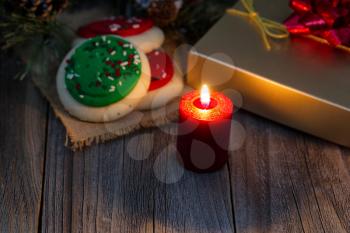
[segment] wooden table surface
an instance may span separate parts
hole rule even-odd
[[[232,153],[228,166],[216,173],[201,175],[182,170],[174,164],[174,150],[175,136],[171,133],[177,130],[171,126],[160,129],[150,129],[101,145],[94,146],[82,152],[74,153],[64,147],[65,137],[65,129],[55,117],[48,104],[28,80],[22,81],[11,80],[18,67],[13,59],[8,59],[2,53],[0,72],[0,175],[0,233],[23,232],[27,233],[42,232],[105,232],[128,233],[149,232],[164,233],[202,233],[231,232],[243,233],[268,232],[350,232],[350,150],[338,146],[287,128],[241,110],[236,114],[236,120],[245,127],[246,139],[242,147]]]

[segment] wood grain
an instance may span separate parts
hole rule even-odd
[[[64,148],[65,131],[58,121],[51,114],[49,129],[48,152],[47,156],[45,181],[42,232],[82,232],[86,233],[93,232],[153,232],[153,195],[151,169],[152,163],[147,160],[143,161],[138,161],[130,158],[125,151],[128,143],[133,136],[110,143],[94,146],[83,152],[73,153]],[[143,153],[148,145],[146,140],[132,140],[136,146],[137,153]]]
[[[230,163],[232,182],[234,193],[234,201],[237,231],[242,232],[349,232],[349,190],[350,186],[349,173],[338,146],[332,145],[275,124],[242,111],[238,115],[238,120],[245,126],[247,133],[246,143],[243,148],[233,153]]]
[[[63,147],[65,132],[62,125],[50,114],[48,149],[46,164],[42,232],[154,232],[159,233],[236,232],[265,232],[348,232],[348,202],[349,192],[348,171],[349,150],[310,137],[241,111],[236,119],[244,125],[247,135],[245,145],[237,151],[232,153],[228,167],[216,173],[201,175],[185,171],[177,164],[175,148],[176,128],[171,126],[158,129],[146,130],[107,144],[95,146],[85,151],[74,154]]]
[[[318,207],[321,221],[323,227],[326,232],[343,233],[350,232],[350,179],[349,166],[345,163],[344,159],[350,159],[342,155],[342,151],[338,146],[328,143],[323,142],[318,139],[308,139],[307,152],[305,155],[309,173],[312,183],[312,188],[317,199]]]
[[[65,130],[63,126],[53,115],[52,111],[50,109],[48,130],[49,134],[47,142],[47,146],[45,170],[45,176],[43,193],[42,224],[39,228],[42,232],[64,232],[66,233],[71,232],[72,224],[72,211],[78,209],[76,205],[73,209],[72,202],[72,194],[73,166],[74,154],[67,148],[63,146],[65,141]]]
[[[224,233],[235,232],[231,204],[229,179],[229,175],[227,167],[218,172],[210,174],[198,174],[187,171],[181,171],[176,158],[176,150],[175,148],[176,136],[172,136],[176,133],[176,128],[172,127],[168,127],[161,131],[154,132],[155,137],[161,139],[155,146],[155,155],[162,159],[161,165],[165,167],[164,174],[168,176],[176,176],[166,179],[161,179],[156,190],[155,203],[155,232],[160,233],[192,233],[196,232],[207,233]]]
[[[5,53],[0,53],[0,113],[0,156],[0,232],[24,232],[26,233],[37,232],[39,221],[39,216],[42,193],[42,185],[46,129],[46,120],[47,104],[40,96],[28,79],[23,81],[13,79],[17,72],[19,67],[14,59],[8,59]]]
[[[73,154],[63,147],[64,135],[64,129],[56,119],[50,114],[49,133],[44,195],[42,232],[121,232],[125,233],[150,232],[233,232],[233,222],[227,169],[215,174],[203,176],[190,173],[183,173],[183,168],[179,167],[175,159],[170,164],[166,160],[175,155],[173,150],[169,149],[168,144],[174,141],[175,137],[167,133],[168,129],[164,130],[160,129],[147,130],[104,145],[95,146],[83,152]],[[169,166],[163,169],[163,165]]]

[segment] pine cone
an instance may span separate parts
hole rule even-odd
[[[162,27],[169,25],[171,23],[176,20],[179,9],[178,4],[177,5],[178,0],[153,0],[148,8],[148,13],[149,17],[153,19],[157,25],[158,25]]]
[[[17,13],[21,15],[38,17],[44,19],[46,19],[53,15],[57,13],[59,13],[67,6],[68,2],[68,0],[7,0],[6,4],[7,8],[10,12],[14,12]]]

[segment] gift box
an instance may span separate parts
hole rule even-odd
[[[271,40],[272,49],[268,50],[264,44],[256,23],[248,17],[244,17],[237,15],[225,14],[195,46],[189,55],[188,64],[188,83],[195,88],[199,88],[201,84],[205,83],[218,90],[233,89],[241,93],[243,100],[242,108],[264,117],[288,126],[345,146],[350,147],[350,53],[332,47],[326,44],[303,37],[293,37],[281,40]],[[255,1],[255,7],[261,16],[281,23],[292,13],[287,0],[272,1],[264,0]],[[234,8],[243,10],[240,2]]]

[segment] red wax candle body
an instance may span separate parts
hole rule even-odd
[[[228,149],[230,138],[231,121],[234,107],[232,101],[222,94],[216,92],[211,94],[209,106],[205,106],[201,103],[199,91],[193,91],[183,96],[180,103],[179,110],[179,121],[177,143],[177,147],[181,161],[186,169],[197,172],[210,172],[215,171],[223,167],[226,163],[228,159]]]

